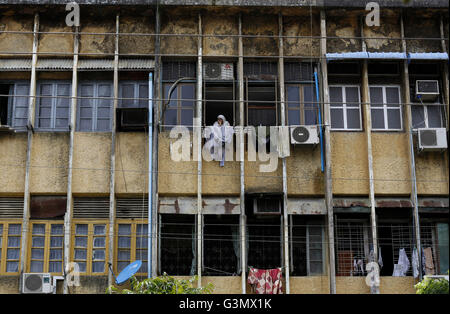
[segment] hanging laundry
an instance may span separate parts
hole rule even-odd
[[[404,248],[402,248],[399,250],[399,254],[398,263],[394,265],[394,271],[393,276],[406,276],[408,269],[409,271],[410,264],[409,259],[408,259]]]
[[[378,264],[381,270],[382,266],[383,268],[383,263],[381,251],[381,247],[379,247],[378,254]]]
[[[422,269],[422,273],[425,274],[426,272],[426,266],[425,268],[426,263],[424,251],[423,247],[422,246],[421,251],[422,255],[421,253]]]
[[[432,248],[430,247],[428,247],[424,249],[425,263],[425,274],[428,275],[433,275],[435,274],[434,263],[433,264]]]
[[[364,263],[362,259],[359,259],[357,262],[357,264],[359,268],[359,269],[364,276]]]
[[[413,249],[412,258],[412,263],[413,277],[415,278],[419,277],[419,262],[418,253],[416,248]]]
[[[252,287],[254,291],[258,294],[282,294],[282,273],[281,268],[271,269],[266,270],[262,269],[257,269],[250,266],[248,278],[248,282]]]
[[[205,144],[205,149],[210,152],[211,156],[213,160],[220,161],[220,166],[223,167],[224,166],[226,150],[228,148],[226,144],[231,143],[233,136],[234,132],[233,127],[231,127],[229,123],[223,115],[219,115],[216,122],[214,123],[212,127],[208,127],[209,138]]]

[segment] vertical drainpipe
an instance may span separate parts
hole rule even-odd
[[[157,273],[158,249],[159,236],[158,229],[158,213],[157,202],[158,196],[157,192],[158,172],[158,126],[157,121],[159,121],[161,101],[161,67],[160,44],[160,13],[159,4],[157,4],[156,9],[155,34],[156,32],[155,45],[155,56],[154,79],[154,92],[156,103],[153,109],[154,118],[153,125],[153,139],[152,170],[152,205],[149,201],[148,206],[152,206],[152,235],[151,233],[152,241],[152,254],[151,259],[152,263],[152,274],[154,277]],[[154,100],[152,104],[155,104]]]
[[[27,258],[28,236],[28,231],[30,212],[30,172],[31,156],[33,133],[32,129],[34,124],[34,117],[36,98],[36,70],[38,47],[39,15],[37,12],[34,16],[33,46],[32,62],[30,84],[30,92],[28,112],[28,119],[27,132],[28,136],[27,143],[27,150],[24,195],[24,204],[22,226],[21,251],[20,260],[20,265],[19,270],[21,274],[25,271]],[[20,278],[20,283],[22,282],[22,278]]]
[[[330,294],[336,294],[335,256],[334,231],[333,201],[332,178],[332,174],[331,169],[332,165],[331,154],[330,118],[328,83],[328,78],[326,56],[326,19],[325,10],[320,10],[320,18],[321,36],[320,47],[321,65],[323,82],[324,122],[324,126],[325,130],[324,135],[325,139],[325,159],[326,163],[325,172],[325,194],[327,211],[328,229],[329,270],[330,286]]]
[[[239,136],[239,150],[240,172],[240,235],[241,243],[240,241],[241,273],[241,293],[246,294],[246,234],[245,230],[246,226],[245,203],[245,184],[244,171],[245,167],[244,144],[244,93],[243,60],[243,51],[242,28],[242,16],[240,13],[239,18],[239,26],[238,49],[238,53],[239,57],[238,62],[238,73],[239,95],[239,125],[240,129]]]
[[[415,163],[414,144],[412,132],[412,116],[410,103],[411,103],[410,97],[408,60],[404,60],[403,63],[402,79],[403,83],[403,90],[406,115],[406,119],[405,128],[408,134],[410,168],[411,186],[411,193],[410,197],[413,205],[413,219],[414,231],[419,262],[419,280],[422,280],[422,256],[420,234],[420,226],[418,208],[417,187],[416,178]],[[407,46],[404,37],[404,31],[403,14],[400,19],[401,28],[402,48],[403,52],[407,53]]]
[[[282,175],[283,197],[283,232],[284,240],[283,238],[284,248],[283,247],[284,255],[284,264],[285,270],[286,290],[286,294],[290,294],[290,273],[289,252],[288,219],[287,204],[288,200],[287,195],[288,191],[287,186],[287,181],[286,156],[282,160]],[[285,103],[284,68],[284,61],[283,56],[284,52],[283,45],[283,37],[282,39],[283,31],[283,21],[281,11],[278,16],[279,36],[279,58],[278,67],[279,65],[280,103],[281,126],[283,129],[286,125]]]
[[[66,211],[64,219],[64,275],[67,276],[68,266],[70,259],[70,243],[71,225],[73,209],[72,187],[73,163],[73,156],[74,136],[76,125],[77,92],[77,87],[78,81],[77,76],[78,60],[79,38],[78,31],[79,33],[79,27],[75,27],[74,42],[73,68],[72,73],[72,88],[70,120],[70,129],[69,152],[68,178],[67,189],[67,198]],[[67,280],[64,280],[63,291],[64,295],[68,293],[68,284]]]
[[[202,74],[202,20],[201,13],[198,14],[198,51],[197,74],[197,94],[196,121],[194,136],[196,136],[197,146],[197,160],[198,164],[197,177],[197,265],[198,287],[202,286],[201,276],[202,278],[202,236],[203,238],[202,229],[202,169],[201,142],[202,110],[202,83],[203,81]]]
[[[153,206],[152,199],[153,201],[152,180],[152,173],[153,165],[152,161],[153,155],[153,73],[150,71],[148,81],[148,93],[149,97],[148,106],[148,158],[148,221],[148,259],[147,257],[148,263],[147,262],[148,270],[148,278],[152,278],[152,245],[153,241],[152,232],[152,225],[153,219],[152,212]]]
[[[444,103],[446,106],[446,111],[445,109],[446,116],[447,130],[449,130],[449,96],[449,83],[448,60],[446,60],[443,64],[443,81],[444,99]],[[445,41],[444,25],[443,21],[443,17],[441,14],[440,21],[440,26],[441,46],[442,52],[447,52],[447,49]],[[445,154],[446,154],[448,160],[448,158],[448,149]],[[448,164],[448,161],[447,162],[446,164]],[[448,180],[448,175],[447,178]]]
[[[110,197],[109,220],[109,235],[108,239],[109,243],[109,258],[108,256],[109,263],[113,264],[114,250],[115,209],[115,156],[116,134],[116,110],[118,103],[118,74],[119,52],[119,14],[117,14],[116,18],[115,51],[114,60],[114,71],[113,88],[114,92],[112,125],[111,136],[110,177]],[[108,274],[108,286],[112,285],[112,274],[110,271]]]
[[[363,62],[362,75],[362,95],[364,107],[365,121],[364,129],[366,130],[367,144],[368,169],[369,175],[369,198],[371,206],[371,223],[372,243],[374,255],[374,262],[378,262],[378,245],[377,230],[376,211],[375,192],[374,183],[373,160],[371,133],[371,117],[369,91],[368,68],[368,62],[366,58]],[[361,38],[362,50],[366,52],[366,45],[364,37],[364,23],[362,18],[360,22],[361,28]],[[372,294],[379,294],[379,285],[373,285],[369,288]]]

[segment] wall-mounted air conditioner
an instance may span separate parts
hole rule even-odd
[[[318,126],[316,125],[306,125],[304,126],[290,126],[290,130],[291,144],[319,144],[320,140],[318,134]]]
[[[51,275],[48,273],[25,273],[22,275],[22,279],[21,292],[24,294],[46,294],[53,293],[53,287]]]
[[[203,68],[203,78],[206,80],[233,80],[234,78],[234,72],[233,63],[204,63]]]
[[[445,128],[422,128],[417,130],[418,132],[418,145],[420,151],[439,151],[447,149],[447,136]]]
[[[117,127],[119,131],[142,131],[146,129],[148,125],[148,108],[117,108]]]
[[[253,213],[256,214],[281,214],[281,198],[275,197],[258,197],[253,199]]]
[[[416,83],[416,97],[424,101],[434,101],[438,98],[439,94],[439,84],[438,80],[417,80]]]

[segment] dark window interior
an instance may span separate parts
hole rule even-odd
[[[230,124],[230,126],[234,126],[234,92],[232,84],[223,85],[217,85],[207,84],[205,87],[205,115],[204,124],[208,126],[214,124],[217,120],[217,116],[221,114],[224,115],[227,120]]]
[[[281,214],[253,214],[253,196],[246,197],[247,233],[248,242],[247,261],[247,265],[259,269],[274,269],[282,266],[281,233],[282,235]]]
[[[262,86],[260,85],[252,85],[250,82],[248,86],[247,97],[247,108],[248,110],[247,125],[252,126],[273,126],[277,125],[277,108],[276,103],[277,99],[276,86],[274,83]]]
[[[161,250],[160,259],[160,274],[166,273],[169,275],[191,275],[191,269],[196,272],[197,266],[194,262],[193,241],[195,238],[195,215],[167,214],[161,214],[161,240],[160,244]]]
[[[3,125],[7,125],[9,121],[9,114],[10,114],[8,106],[8,98],[9,92],[11,85],[7,84],[0,84],[0,96],[1,94],[0,98],[0,124]]]
[[[240,255],[240,248],[239,217],[236,215],[204,215],[204,238],[203,242],[204,247],[203,274],[207,276],[229,276],[237,273],[238,263],[237,255]]]
[[[64,196],[32,196],[30,204],[30,219],[63,219],[66,211],[67,203],[67,198]]]

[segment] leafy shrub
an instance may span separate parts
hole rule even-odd
[[[198,288],[194,287],[194,283],[197,279],[197,276],[192,277],[188,280],[182,279],[176,279],[164,273],[163,276],[153,278],[149,278],[139,281],[133,276],[131,279],[131,289],[122,289],[112,286],[108,287],[106,291],[107,294],[211,294],[214,288],[210,282],[207,286]]]
[[[427,277],[418,283],[414,286],[416,290],[416,294],[449,294],[449,282],[447,279],[443,278],[433,278]]]

